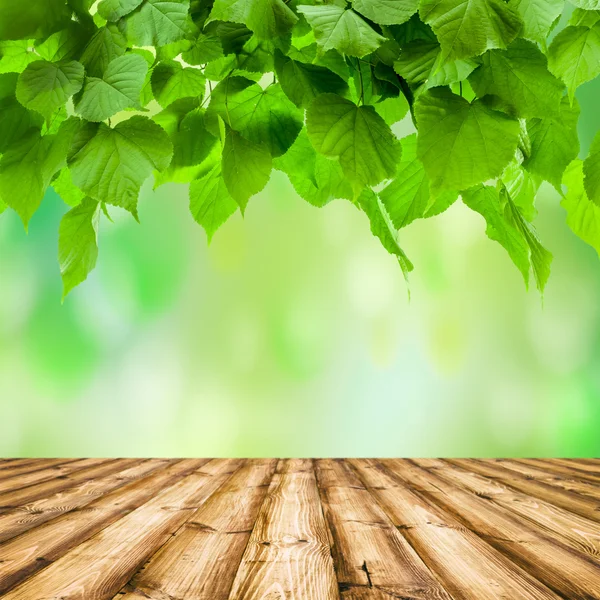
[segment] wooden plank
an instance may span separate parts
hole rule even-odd
[[[338,593],[331,555],[327,528],[320,504],[312,462],[308,460],[285,460],[280,462],[271,482],[266,498],[258,516],[229,596],[230,600],[248,600],[258,598],[283,598],[337,600]]]
[[[39,465],[34,465],[34,469],[28,472],[25,466],[25,472],[13,471],[8,475],[0,480],[0,493],[9,490],[14,490],[29,486],[47,480],[62,476],[92,464],[99,462],[99,459],[90,459],[78,460],[72,459],[57,460],[45,461]]]
[[[500,482],[512,489],[543,500],[596,522],[600,522],[600,502],[589,497],[567,491],[544,482],[533,480],[522,474],[505,468],[492,461],[480,461],[469,459],[446,459],[449,463],[458,465],[468,471],[477,473]]]
[[[390,597],[418,599],[451,599],[448,594],[404,537],[399,533],[383,510],[363,485],[351,467],[344,460],[316,460],[316,472],[324,510],[333,538],[333,557],[342,600],[382,600]]]
[[[82,482],[116,472],[119,468],[119,462],[114,459],[91,459],[85,463],[83,468],[58,477],[15,490],[10,490],[0,493],[0,514],[7,512],[31,502],[48,497],[53,494],[72,487]]]
[[[119,600],[136,600],[142,598],[192,598],[196,600],[227,600],[239,565],[276,466],[277,460],[250,460],[218,489],[190,518],[158,553],[154,555],[115,598]]]
[[[48,459],[14,459],[12,460],[8,460],[1,464],[0,465],[0,478],[4,478],[13,474],[23,473],[41,468],[42,468],[43,464],[48,462]],[[77,459],[64,459],[65,462],[73,461]],[[60,462],[54,464],[60,464]]]
[[[430,487],[424,493],[435,503],[449,512],[460,522],[533,576],[564,598],[571,600],[589,600],[600,596],[600,564],[567,546],[557,539],[548,536],[525,520],[487,500],[465,491],[406,460],[387,460],[383,463],[403,482],[410,487],[414,481],[420,481]]]
[[[584,554],[588,555],[590,559],[597,560],[600,556],[600,524],[565,510],[538,498],[534,498],[522,493],[514,491],[501,483],[474,473],[470,473],[456,466],[443,461],[415,460],[416,465],[430,469],[437,475],[448,481],[527,519],[533,524],[542,529],[547,535],[557,536],[567,545]]]
[[[560,464],[570,469],[575,470],[578,472],[582,472],[596,476],[600,476],[600,460],[592,459],[588,462],[583,459],[553,459],[550,461],[554,464]]]
[[[559,459],[528,459],[523,461],[527,464],[541,468],[545,468],[547,471],[558,474],[558,475],[585,481],[596,485],[597,487],[600,486],[600,473],[595,473],[585,470],[579,469],[577,465],[571,461],[563,461]]]
[[[8,540],[48,521],[75,509],[80,509],[108,492],[117,489],[158,469],[168,466],[171,461],[161,460],[121,459],[112,464],[115,470],[107,476],[86,480],[64,491],[60,491],[48,497],[4,512],[0,514],[0,543]]]
[[[572,472],[567,476],[552,471],[548,466],[532,463],[525,459],[498,459],[493,461],[500,466],[520,474],[535,481],[540,482],[572,492],[598,500],[600,500],[600,488],[597,483],[591,483],[575,478]]]
[[[152,499],[158,491],[172,486],[207,463],[208,459],[194,459],[181,461],[156,474],[151,474],[146,478],[135,481],[94,501],[82,509],[72,511],[6,542],[0,545],[0,595],[48,565],[98,532]]]
[[[67,600],[105,600],[113,597],[126,583],[135,571],[148,560],[211,494],[223,484],[240,465],[241,461],[216,458],[174,485],[159,492],[149,501],[70,551],[43,570],[3,596],[5,600]]]
[[[401,483],[385,470],[380,462],[372,460],[351,460],[363,482],[414,549],[441,581],[445,589],[455,598],[466,600],[497,600],[514,599],[524,600],[559,599],[555,594],[524,571],[446,512],[440,509],[423,495]]]

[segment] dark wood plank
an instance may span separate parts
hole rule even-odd
[[[55,493],[47,497],[13,509],[0,513],[0,543],[8,540],[29,530],[75,509],[81,509],[103,495],[121,487],[158,469],[166,467],[170,464],[167,460],[122,459],[111,464],[115,470],[106,476],[86,480],[66,490]]]
[[[171,487],[160,491],[156,490],[154,498],[84,542],[4,596],[5,600],[105,600],[113,597],[126,583],[137,569],[148,560],[211,494],[223,484],[240,465],[241,460],[215,459]]]
[[[600,521],[600,502],[587,496],[569,492],[560,488],[541,481],[532,479],[521,473],[508,469],[493,461],[480,461],[469,459],[446,459],[452,464],[458,465],[468,471],[474,472],[493,479],[513,489],[543,500],[586,518],[596,521]]]
[[[449,595],[405,538],[401,536],[381,507],[363,485],[349,464],[339,460],[317,460],[315,464],[318,483],[325,514],[333,539],[333,556],[342,600],[378,600],[391,597],[417,600],[450,599]]]
[[[240,562],[261,505],[267,492],[277,461],[267,460],[250,460],[230,478],[202,505],[167,543],[144,566],[115,598],[119,600],[133,600],[153,598],[192,598],[196,600],[227,600]]]
[[[69,512],[0,545],[0,595],[48,565],[100,531],[152,499],[158,491],[169,488],[207,463],[209,459],[191,459],[178,462],[159,472],[133,482],[94,501],[82,509]]]
[[[283,460],[279,465],[270,485],[266,498],[258,516],[229,597],[232,600],[249,600],[257,598],[318,598],[322,600],[338,600],[338,591],[332,561],[328,532],[321,508],[312,462],[308,460]]]
[[[509,598],[513,600],[536,600],[547,599],[558,600],[558,596],[527,573],[449,514],[439,508],[422,494],[410,489],[391,475],[377,460],[350,460],[362,480],[397,527],[454,598],[465,600],[504,600]]]
[[[416,481],[424,484],[423,493],[448,512],[460,522],[533,576],[564,598],[571,600],[589,600],[600,596],[600,564],[556,539],[548,536],[524,519],[483,498],[459,488],[433,473],[419,467],[409,461],[387,461],[383,463],[409,487]]]

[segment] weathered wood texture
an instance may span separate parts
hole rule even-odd
[[[12,459],[0,462],[0,598],[8,600],[392,600],[600,600],[600,459],[550,460],[250,459],[79,459]]]

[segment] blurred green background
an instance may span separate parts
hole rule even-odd
[[[520,275],[502,248],[485,237],[485,221],[458,202],[439,218],[414,223],[402,235],[402,245],[417,267],[411,278],[411,302],[398,265],[370,234],[368,222],[348,201],[335,201],[324,209],[313,208],[300,200],[283,174],[277,172],[266,190],[250,202],[244,220],[238,213],[207,246],[205,234],[188,213],[186,187],[171,185],[152,191],[150,181],[143,191],[140,208],[141,227],[128,215],[114,213],[115,223],[102,222],[99,266],[92,276],[61,305],[61,285],[56,256],[58,222],[66,207],[51,189],[26,235],[16,215],[6,212],[0,219],[0,456],[276,456],[600,455],[600,263],[596,254],[568,230],[557,192],[546,186],[540,196],[537,226],[543,242],[555,255],[553,270],[543,301],[534,289],[527,294]],[[586,152],[600,121],[597,105],[599,82],[580,87],[582,152]]]

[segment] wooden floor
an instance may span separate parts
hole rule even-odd
[[[0,460],[0,597],[9,600],[424,600],[600,599],[600,460],[355,460],[276,460],[190,459],[180,460],[102,459]]]

